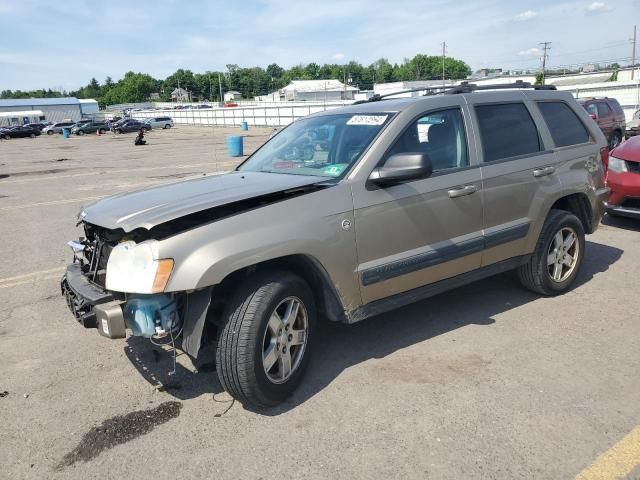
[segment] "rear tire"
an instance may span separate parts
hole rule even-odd
[[[30,136],[30,138],[34,139],[36,136],[34,133],[31,133]]]
[[[4,138],[6,140],[10,140],[12,137],[9,135],[4,135],[3,139]]]
[[[77,133],[77,135],[82,136],[86,133],[82,130],[79,130]]]
[[[164,129],[170,129],[171,127],[171,125],[170,124],[166,124],[164,127]]]
[[[106,130],[102,129],[99,129],[98,131],[101,135],[106,133]]]
[[[270,407],[282,402],[291,395],[300,382],[308,362],[316,317],[314,297],[307,283],[296,275],[283,271],[267,271],[250,278],[239,287],[229,303],[223,317],[226,323],[220,335],[216,352],[216,365],[220,382],[229,394],[247,406]]]
[[[558,295],[567,291],[575,279],[584,257],[585,235],[582,223],[574,214],[561,210],[551,210],[544,224],[534,251],[527,263],[518,268],[519,279],[524,287],[534,292],[548,296]]]
[[[48,130],[47,133],[47,135],[52,135],[54,132],[52,130]]]

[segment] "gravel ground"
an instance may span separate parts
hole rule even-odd
[[[65,242],[79,235],[74,218],[82,204],[104,195],[230,168],[238,162],[226,156],[225,135],[238,129],[182,127],[148,134],[149,146],[133,147],[133,135],[19,139],[0,142],[0,353],[0,462],[4,478],[279,478],[439,478],[559,479],[572,478],[640,423],[640,332],[638,309],[632,296],[640,274],[640,222],[606,219],[598,231],[588,238],[586,256],[575,290],[557,298],[539,298],[519,288],[509,275],[492,278],[351,326],[323,325],[307,376],[296,395],[283,406],[264,412],[247,411],[223,392],[211,365],[213,354],[206,350],[194,365],[184,354],[178,357],[178,373],[169,377],[172,355],[136,338],[112,342],[75,323],[59,293],[59,277],[71,254]],[[270,130],[252,128],[245,139],[245,154],[264,142]]]

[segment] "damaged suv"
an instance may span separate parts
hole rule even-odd
[[[153,339],[166,338],[194,358],[206,342],[214,342],[216,366],[221,383],[232,396],[251,406],[273,406],[286,399],[300,382],[314,344],[314,330],[320,319],[351,323],[489,276],[515,269],[524,286],[543,295],[557,295],[570,289],[585,255],[585,233],[594,233],[602,216],[607,192],[602,171],[608,143],[595,123],[568,93],[520,83],[490,87],[461,86],[420,97],[387,99],[377,96],[366,102],[305,117],[286,127],[229,174],[206,176],[106,198],[84,207],[78,216],[85,236],[70,243],[75,255],[61,282],[63,294],[77,321],[109,338],[124,338],[128,333]]]

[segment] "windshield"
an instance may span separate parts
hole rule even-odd
[[[392,117],[392,113],[378,113],[374,114],[338,114],[306,118],[296,121],[273,137],[237,170],[243,171],[278,173],[332,177],[339,177],[356,162],[378,133]]]

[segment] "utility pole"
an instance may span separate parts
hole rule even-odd
[[[442,42],[442,74],[443,90],[446,86],[445,81],[445,64],[446,46],[446,42]]]
[[[545,84],[546,70],[546,61],[548,57],[547,51],[551,49],[550,45],[551,45],[552,42],[542,42],[538,44],[543,45],[542,67],[542,82],[543,86]]]
[[[635,67],[636,51],[636,25],[634,25],[632,43],[633,41],[632,48],[632,61],[631,66],[632,64],[631,76],[631,80],[635,79],[634,78]]]
[[[223,99],[222,93],[222,89],[220,73],[218,73],[219,86],[219,90],[220,98],[219,100],[221,105],[222,105]]]
[[[342,100],[345,100],[346,98],[346,68],[347,67],[343,66],[343,91]]]

